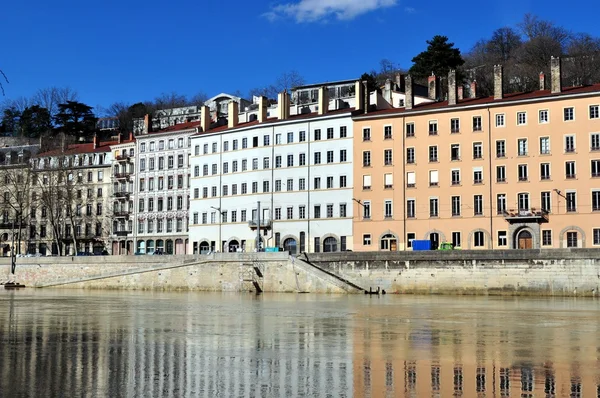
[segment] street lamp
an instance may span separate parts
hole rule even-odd
[[[222,221],[222,212],[220,207],[210,206],[213,209],[217,210],[219,213],[219,232],[218,237],[219,241],[218,246],[220,248],[219,251],[221,251],[223,250],[221,237]]]

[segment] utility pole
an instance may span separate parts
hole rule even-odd
[[[260,219],[261,221],[260,212],[261,212],[260,205],[260,201],[257,201],[257,235],[256,246],[257,252],[260,252],[261,250],[260,244],[261,236],[260,232],[261,228],[261,224]]]
[[[222,211],[220,207],[216,207],[212,206],[211,207],[219,212],[219,233],[218,237],[219,241],[218,243],[219,251],[222,251],[223,249],[222,242],[222,238],[221,234],[222,230]]]

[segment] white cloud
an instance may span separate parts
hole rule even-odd
[[[280,4],[272,7],[270,11],[263,14],[264,17],[271,21],[281,18],[292,18],[299,22],[313,22],[329,18],[333,16],[339,20],[350,20],[362,14],[370,12],[379,9],[391,7],[396,5],[398,0],[300,0],[299,2]]]
[[[416,9],[412,7],[406,7],[405,6],[404,11],[409,14],[413,14],[416,13]]]

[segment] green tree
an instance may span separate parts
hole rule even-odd
[[[4,134],[16,134],[18,133],[21,116],[21,112],[20,112],[14,107],[9,107],[4,109],[1,122],[0,123],[0,131]]]
[[[373,73],[363,73],[360,78],[360,82],[366,81],[367,83],[367,91],[370,93],[378,89],[378,86],[376,78]]]
[[[427,49],[416,56],[412,59],[413,65],[408,72],[417,79],[427,77],[432,73],[442,78],[446,77],[451,69],[457,69],[465,63],[458,48],[454,48],[454,43],[448,42],[448,37],[444,36],[436,35],[432,39],[427,41],[428,46]]]
[[[55,120],[56,130],[77,138],[90,138],[96,131],[96,125],[97,119],[92,110],[93,108],[85,104],[75,101],[69,101],[58,105],[59,112],[54,118]]]
[[[52,129],[52,123],[49,111],[45,108],[38,105],[34,105],[27,108],[22,112],[20,120],[20,132],[22,136],[32,138],[38,138],[48,132]]]

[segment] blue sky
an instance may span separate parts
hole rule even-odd
[[[600,35],[595,12],[598,3],[587,0],[571,3],[573,8],[554,0],[450,1],[431,0],[427,2],[412,0],[286,0],[266,2],[232,0],[206,1],[107,0],[94,2],[77,0],[27,1],[8,0],[1,6],[0,25],[3,40],[0,67],[8,76],[11,84],[5,84],[6,99],[32,95],[37,89],[52,86],[68,86],[78,91],[82,101],[92,106],[107,106],[116,101],[131,103],[151,99],[165,91],[191,95],[201,91],[211,96],[222,92],[247,91],[251,88],[269,84],[283,71],[298,70],[309,83],[355,78],[366,71],[378,68],[379,60],[387,58],[408,69],[412,57],[424,49],[426,40],[437,34],[447,35],[464,53],[479,39],[489,37],[496,28],[515,25],[528,11],[572,30]]]

